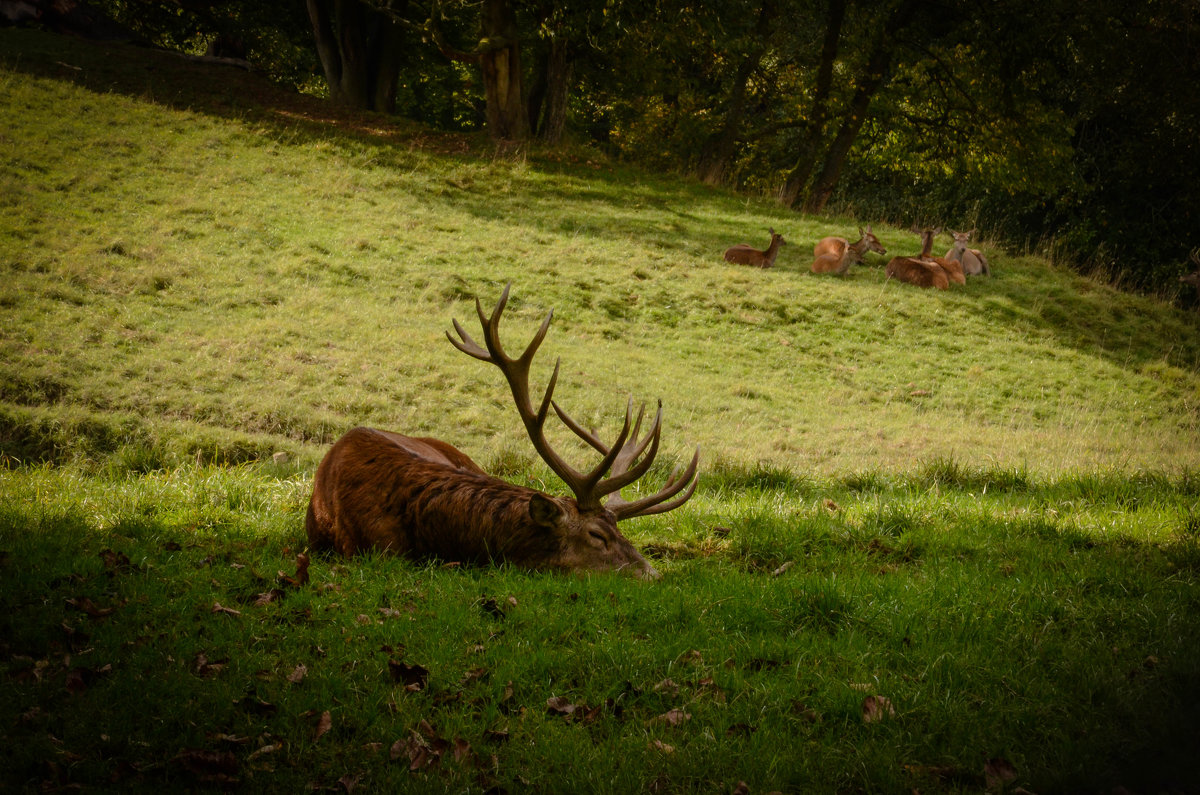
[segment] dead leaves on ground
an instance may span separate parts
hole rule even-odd
[[[452,739],[443,738],[428,721],[421,720],[416,728],[409,731],[406,737],[397,740],[390,746],[389,757],[394,762],[407,762],[409,771],[415,772],[422,771],[440,766],[444,758],[460,766],[473,762],[482,771],[495,771],[499,764],[497,757],[493,755],[485,759],[478,758],[470,743],[463,738],[457,736]]]

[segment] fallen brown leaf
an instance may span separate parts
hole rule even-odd
[[[282,746],[279,744],[268,744],[260,747],[247,756],[247,761],[253,760],[259,757],[273,753],[279,750]]]
[[[429,675],[429,670],[419,665],[412,665],[396,660],[389,660],[388,665],[392,681],[397,684],[403,684],[406,689],[414,692],[423,689],[426,685]]]
[[[308,583],[309,579],[308,569],[309,567],[309,557],[304,553],[298,553],[296,559],[296,573],[294,577],[289,576],[280,570],[277,575],[281,584],[291,587],[300,587]]]
[[[578,707],[564,696],[547,698],[546,705],[549,713],[569,716],[575,713]]]
[[[469,742],[461,738],[456,737],[454,740],[453,761],[460,763],[465,759],[469,758],[472,754],[472,750]]]
[[[894,717],[896,713],[891,701],[886,697],[875,695],[867,695],[862,702],[862,715],[864,723],[871,723],[880,721],[887,717]]]
[[[103,618],[109,616],[116,611],[116,607],[99,608],[89,597],[80,597],[78,598],[65,600],[67,604],[85,613],[90,617],[95,618]]]
[[[286,594],[281,588],[275,588],[262,593],[257,596],[253,604],[260,607],[282,598]]]
[[[219,602],[214,602],[211,612],[215,614],[218,613],[222,613],[235,616],[240,616],[241,612],[235,609],[222,606]]]
[[[105,568],[111,571],[119,571],[133,568],[130,559],[123,553],[106,548],[100,551],[99,555],[103,561]]]
[[[984,765],[984,774],[987,790],[1001,790],[1007,784],[1015,780],[1017,776],[1015,767],[1005,758],[989,758]]]
[[[198,653],[194,662],[194,671],[196,675],[202,678],[206,678],[218,674],[228,664],[228,658],[216,661],[210,662],[204,653]]]
[[[239,767],[237,759],[232,752],[216,752],[194,749],[184,749],[172,759],[173,763],[189,772],[202,782],[225,785],[236,784]]]
[[[301,684],[307,673],[307,667],[302,664],[298,664],[291,674],[286,677],[288,681],[294,684]]]
[[[662,742],[662,741],[655,739],[650,742],[650,747],[664,754],[672,754],[675,750],[674,746]]]
[[[332,727],[332,719],[331,712],[327,710],[320,715],[314,734],[314,740],[318,739],[330,731]]]
[[[654,691],[659,692],[666,692],[673,696],[677,694],[679,690],[679,686],[675,681],[670,678],[666,678],[653,686]]]
[[[691,714],[679,708],[674,708],[663,714],[651,719],[650,723],[662,723],[674,727],[679,725],[691,718]]]

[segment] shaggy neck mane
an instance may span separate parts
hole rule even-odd
[[[481,563],[491,560],[505,560],[516,564],[546,561],[560,550],[560,542],[553,533],[532,524],[529,518],[529,501],[535,490],[508,483],[490,476],[472,473],[430,462],[427,477],[410,480],[409,498],[402,503],[405,522],[413,531],[413,552],[419,555]]]

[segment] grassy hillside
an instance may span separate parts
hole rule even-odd
[[[185,456],[198,447],[284,448],[311,456],[349,426],[370,424],[445,437],[483,460],[527,451],[497,374],[454,351],[442,336],[453,316],[472,323],[471,296],[490,304],[510,280],[516,297],[506,326],[513,345],[522,344],[550,308],[557,314],[540,373],[563,357],[562,402],[589,422],[614,422],[627,396],[665,401],[668,449],[680,456],[699,443],[708,463],[769,461],[801,472],[840,473],[942,459],[1043,471],[1196,467],[1200,460],[1200,335],[1196,319],[1146,298],[1123,294],[1032,258],[990,249],[996,276],[936,294],[885,281],[879,257],[840,280],[808,273],[810,246],[823,234],[850,234],[862,219],[804,218],[780,208],[575,157],[479,152],[485,144],[422,135],[378,118],[318,125],[301,118],[320,104],[260,107],[237,70],[190,64],[167,54],[103,49],[4,30],[3,251],[2,413],[12,455],[59,455],[135,436]],[[764,242],[770,225],[789,239],[774,271],[760,272],[725,264],[720,251],[733,241]],[[887,227],[879,236],[892,253],[915,251],[916,236]]]
[[[890,252],[915,253],[917,236],[871,219],[808,218],[727,193],[629,170],[586,152],[501,151],[482,140],[444,136],[385,119],[340,113],[239,72],[154,53],[0,28],[0,789],[323,791],[522,792],[727,792],[1200,791],[1191,739],[1200,731],[1200,428],[1200,321],[1154,301],[1121,293],[1031,257],[986,247],[996,275],[940,294],[885,281],[880,257],[838,279],[807,272],[812,243],[871,221]],[[556,316],[533,377],[542,384],[561,355],[559,401],[580,420],[613,432],[627,398],[665,401],[665,450],[649,481],[702,447],[702,484],[686,507],[624,527],[665,576],[652,585],[608,575],[573,577],[370,557],[313,556],[307,580],[299,576],[304,514],[314,466],[333,438],[359,423],[445,438],[505,478],[558,489],[523,437],[499,372],[455,351],[442,335],[456,317],[474,331],[474,296],[489,305],[513,282],[504,339],[520,347],[551,308]],[[735,241],[765,244],[769,225],[790,240],[772,271],[726,265],[720,252]],[[559,433],[558,444],[581,462],[588,453]]]

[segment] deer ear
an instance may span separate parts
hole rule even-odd
[[[564,518],[564,511],[555,501],[543,494],[535,492],[530,498],[529,507],[529,517],[535,525],[553,530],[560,526]]]

